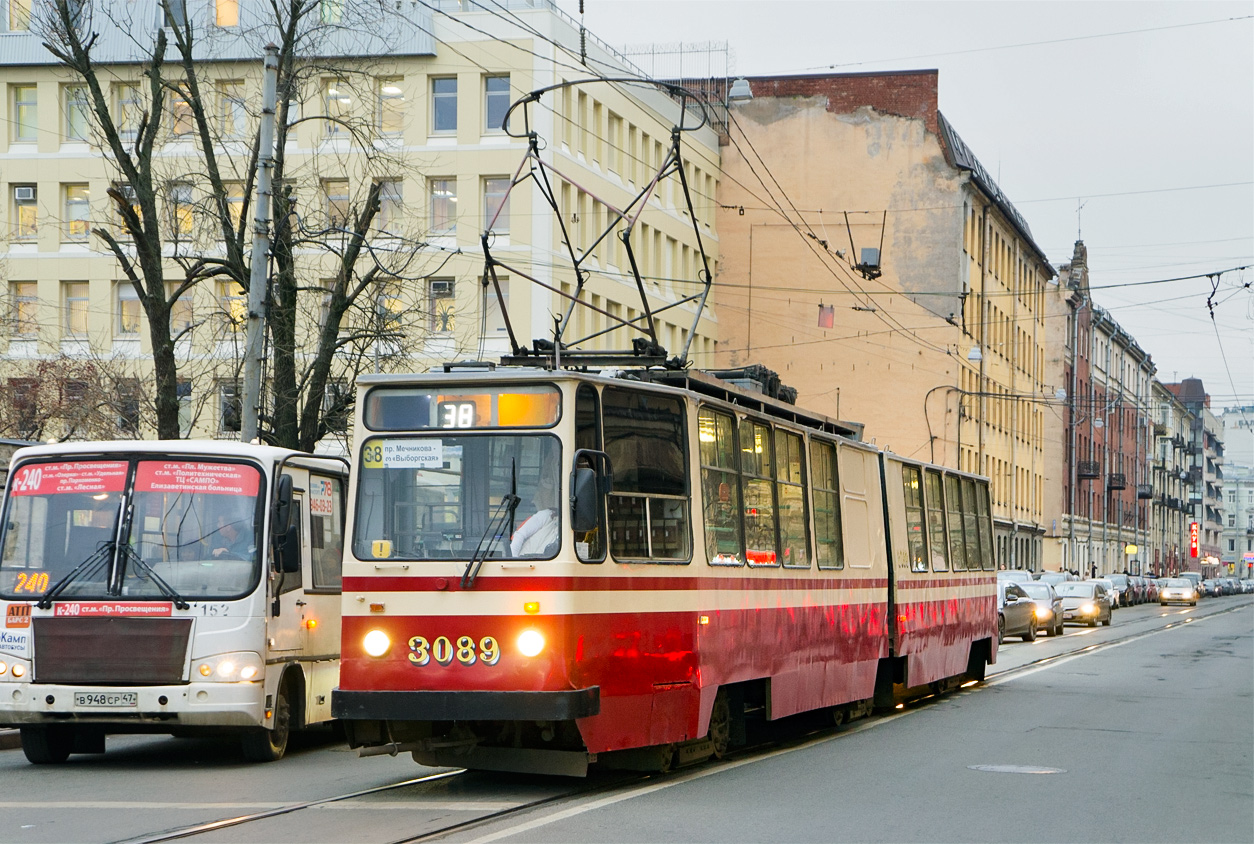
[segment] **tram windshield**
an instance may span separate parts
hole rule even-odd
[[[10,482],[0,561],[0,596],[35,599],[55,589],[57,599],[220,599],[240,597],[254,590],[259,576],[258,554],[260,471],[253,465],[211,460],[123,460],[96,459],[23,464]]]
[[[357,559],[469,560],[478,552],[488,558],[554,558],[560,545],[562,509],[559,505],[561,448],[556,436],[536,434],[503,435],[487,434],[452,435],[448,430],[439,435],[371,438],[362,445],[353,549]]]

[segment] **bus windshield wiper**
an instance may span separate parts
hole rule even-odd
[[[72,583],[81,576],[94,574],[108,564],[112,558],[115,546],[113,540],[107,540],[100,543],[95,551],[53,585],[40,599],[35,605],[39,608],[44,610],[51,608],[53,600],[59,595]]]
[[[143,578],[145,577],[154,583],[163,596],[172,601],[176,608],[183,610],[189,609],[190,605],[180,594],[153,570],[131,546],[123,544],[120,552],[127,562],[135,567]]]
[[[514,514],[521,499],[516,494],[516,466],[511,460],[511,491],[503,496],[479,541],[469,563],[461,578],[460,587],[464,590],[472,588],[483,563],[491,553],[496,544],[502,537],[502,529],[507,521],[512,527]]]

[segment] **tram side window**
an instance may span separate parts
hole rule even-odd
[[[831,443],[811,440],[810,450],[817,562],[820,569],[844,569],[844,558],[841,523],[839,481],[835,446]]]
[[[924,572],[928,570],[926,555],[926,539],[924,523],[923,494],[921,473],[919,468],[912,466],[902,466],[905,507],[905,516],[907,535],[907,546],[911,572]]]
[[[967,569],[966,558],[966,550],[963,534],[963,522],[961,504],[960,479],[951,475],[945,475],[945,498],[946,502],[952,566],[955,571],[963,571]]]
[[[778,429],[776,443],[776,469],[777,473],[776,492],[779,514],[780,541],[783,564],[788,567],[809,568],[810,562],[805,485],[805,481],[802,437],[795,433]]]
[[[687,562],[690,557],[686,441],[683,402],[678,398],[616,387],[607,387],[602,394],[605,446],[613,467],[613,489],[609,497],[609,528],[610,550],[617,558],[664,562]]]
[[[732,416],[703,408],[698,413],[699,445],[702,479],[703,518],[707,558],[712,565],[742,565],[741,516],[742,512],[735,438],[735,422]]]
[[[986,484],[981,483],[977,486],[976,495],[977,515],[979,523],[981,540],[984,551],[982,562],[983,570],[993,570],[996,566],[989,502],[989,489]]]
[[[312,586],[316,590],[339,590],[341,585],[343,546],[343,492],[341,479],[316,475],[310,477],[309,505],[310,515],[310,537]]]
[[[983,558],[976,505],[976,491],[974,481],[969,478],[962,478],[961,482],[964,535],[965,541],[967,566],[969,570],[977,571],[983,568],[982,562]]]
[[[746,419],[740,422],[741,465],[745,499],[744,508],[744,520],[747,563],[754,566],[778,566],[777,541],[778,518],[774,500],[774,466],[771,430],[769,426]]]
[[[579,386],[576,393],[575,414],[576,433],[575,438],[576,449],[601,450],[601,440],[599,398],[596,389],[590,385],[584,384]],[[582,535],[576,535],[575,540],[576,553],[581,562],[590,563],[598,563],[604,560],[606,551],[605,544],[605,515],[603,506],[598,509],[596,527]],[[585,462],[577,468],[587,467]]]
[[[946,541],[944,503],[941,476],[938,471],[929,469],[925,473],[925,500],[928,518],[927,524],[932,567],[933,571],[941,572],[948,571],[949,549]]]

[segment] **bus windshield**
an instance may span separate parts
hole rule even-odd
[[[471,559],[477,549],[488,558],[553,558],[560,544],[561,507],[559,503],[561,448],[556,436],[536,434],[472,434],[370,438],[362,446],[353,546],[357,559]]]
[[[0,594],[7,598],[37,598],[64,581],[57,598],[157,600],[170,597],[169,590],[186,600],[238,598],[254,590],[259,574],[258,556],[260,471],[253,465],[211,460],[134,460],[87,459],[22,464],[9,485],[0,562]]]

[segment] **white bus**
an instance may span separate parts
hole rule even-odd
[[[34,764],[61,763],[72,753],[102,753],[109,733],[237,734],[247,759],[270,762],[284,755],[290,730],[330,720],[330,694],[339,674],[341,566],[347,463],[284,449],[222,441],[129,441],[44,445],[20,449],[13,456],[0,524],[0,608],[6,620],[0,635],[0,724],[19,727],[26,756]]]

